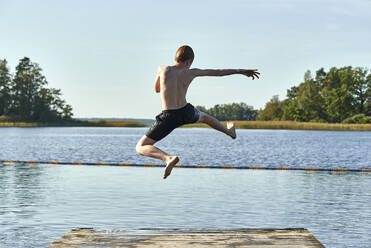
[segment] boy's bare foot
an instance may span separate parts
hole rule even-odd
[[[233,139],[236,139],[236,135],[235,126],[233,122],[227,122],[227,128],[228,128],[230,132],[229,136]]]
[[[165,179],[170,175],[173,168],[179,161],[179,158],[176,156],[170,156],[169,160],[167,162],[167,166],[165,167],[164,176],[163,174],[163,179]]]

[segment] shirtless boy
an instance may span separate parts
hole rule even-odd
[[[226,127],[215,118],[194,108],[191,104],[186,102],[186,94],[189,86],[194,78],[204,76],[223,76],[236,74],[240,74],[253,78],[259,78],[259,72],[255,69],[189,69],[194,59],[194,53],[191,47],[187,46],[182,46],[177,51],[175,57],[175,64],[172,66],[159,66],[155,83],[155,92],[160,93],[162,104],[162,112],[156,116],[156,121],[142,138],[138,142],[136,146],[136,150],[140,155],[151,157],[162,160],[166,163],[163,179],[166,179],[170,174],[173,168],[179,161],[178,156],[169,155],[160,149],[154,146],[156,142],[162,139],[179,126],[186,124],[199,122],[204,123],[217,130],[224,133],[234,139],[236,138],[236,133],[234,123],[228,121]]]

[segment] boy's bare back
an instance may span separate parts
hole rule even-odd
[[[186,94],[189,86],[192,81],[195,77],[202,76],[222,76],[236,74],[242,74],[247,76],[251,76],[254,80],[254,74],[257,74],[256,70],[232,69],[198,69],[194,68],[189,70],[190,63],[189,65],[177,64],[173,66],[160,66],[158,69],[157,76],[155,84],[155,91],[161,94],[162,108],[163,110],[178,109],[185,106],[187,103],[186,98]]]
[[[176,109],[183,107],[187,104],[186,98],[186,94],[189,86],[194,77],[191,77],[190,69],[182,66],[160,66],[157,75],[156,84],[159,84],[159,91],[161,95],[162,107],[163,110]]]

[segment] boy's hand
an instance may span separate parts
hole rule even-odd
[[[255,78],[255,77],[259,79],[259,77],[260,73],[256,71],[258,70],[256,69],[248,69],[246,70],[242,70],[241,73],[242,74],[248,77],[252,77],[253,81]]]

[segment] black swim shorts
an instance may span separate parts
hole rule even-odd
[[[182,125],[186,124],[195,123],[199,121],[200,115],[200,111],[195,108],[192,104],[188,103],[184,107],[177,109],[167,110],[163,110],[160,114],[156,116],[156,120],[154,124],[150,128],[146,134],[146,136],[154,140],[159,141],[170,133],[176,128]]]

